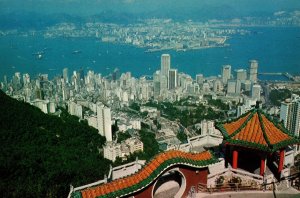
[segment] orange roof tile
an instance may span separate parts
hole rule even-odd
[[[237,140],[241,140],[249,142],[257,143],[258,144],[267,145],[267,143],[264,138],[263,136],[263,132],[259,123],[259,121],[258,114],[254,114],[254,115],[250,121],[249,119],[249,121],[245,127],[241,129],[241,131],[234,136],[233,139]]]
[[[282,141],[288,140],[292,138],[288,135],[284,133],[271,122],[263,115],[262,114],[262,119],[264,123],[266,135],[267,135],[269,140],[271,144],[276,144]]]
[[[136,174],[129,176],[125,178],[116,180],[106,184],[101,185],[96,187],[85,189],[81,191],[82,198],[98,197],[113,192],[119,191],[139,183],[148,177],[164,162],[173,158],[178,157],[189,159],[197,161],[203,161],[212,159],[212,157],[211,153],[207,151],[205,152],[195,154],[187,153],[180,151],[175,150],[171,150],[164,153],[162,153],[158,155]]]
[[[228,134],[230,135],[235,132],[238,128],[240,128],[243,123],[247,120],[250,115],[250,113],[248,113],[248,114],[241,118],[233,122],[224,124],[224,128],[226,129]]]
[[[284,131],[278,127],[270,120],[265,115],[261,110],[255,109],[246,114],[246,115],[240,118],[233,122],[222,124],[216,125],[221,131],[224,137],[225,142],[231,143],[231,144],[243,146],[248,147],[252,147],[260,150],[273,151],[277,149],[285,147],[285,146],[299,142],[299,140],[291,136],[288,132]]]

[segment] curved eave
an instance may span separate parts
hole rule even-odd
[[[286,140],[273,145],[273,150],[275,150],[273,151],[278,150],[285,147],[290,146],[288,145],[300,144],[300,139],[292,138],[291,136],[291,139]]]
[[[273,121],[269,116],[270,115],[267,115],[262,112],[263,115],[273,124],[275,124],[273,125],[284,133],[293,138],[297,139],[299,138],[290,132],[290,131],[280,124]]]
[[[229,135],[223,125],[224,124],[216,124],[215,126],[219,131],[220,129],[220,131],[222,134],[225,140],[229,138]]]
[[[246,148],[250,148],[252,149],[264,151],[268,152],[272,152],[272,149],[267,146],[268,145],[263,145],[251,142],[240,140],[229,139],[225,140],[225,143],[228,143],[229,145],[238,146]]]
[[[279,124],[273,121],[270,116],[266,114],[262,111],[259,109],[254,109],[244,114],[240,117],[234,120],[216,124],[216,128],[220,130],[224,138],[224,143],[227,143],[232,145],[236,145],[242,147],[249,148],[266,151],[269,152],[273,152],[289,145],[296,144],[300,144],[300,139],[294,135],[289,132],[286,128]],[[255,113],[257,113],[259,118],[259,123],[261,127],[264,139],[266,141],[267,145],[258,144],[258,143],[241,140],[231,139],[236,135],[248,124],[249,120],[253,117]],[[278,129],[283,133],[289,136],[289,139],[283,140],[275,144],[272,144],[269,139],[268,135],[266,133],[264,123],[262,120],[262,114],[269,121]],[[226,129],[225,130],[224,124],[234,122],[248,115],[249,113],[250,115],[249,116],[241,126],[232,133],[229,135]]]
[[[164,162],[154,171],[153,171],[149,177],[141,182],[134,185],[130,187],[114,192],[102,196],[98,196],[98,198],[109,198],[122,197],[130,195],[142,190],[146,188],[150,185],[161,175],[168,169],[175,166],[182,165],[183,165],[194,168],[201,168],[206,167],[209,165],[217,162],[217,159],[213,158],[212,158],[208,160],[203,160],[197,161],[180,158],[175,158]]]
[[[172,167],[181,165],[190,167],[195,168],[201,168],[206,167],[211,164],[216,163],[218,160],[211,152],[207,151],[210,155],[210,158],[206,159],[199,159],[185,158],[181,156],[177,156],[173,158],[168,159],[159,164],[157,168],[151,172],[147,178],[143,180],[128,187],[123,188],[109,193],[98,196],[96,197],[101,198],[111,198],[128,196],[146,188],[150,185],[161,175],[168,169]],[[73,192],[71,197],[74,198],[82,198],[82,195],[80,191],[76,191],[78,192]],[[152,163],[155,158],[155,156],[153,159],[138,172],[132,175],[137,175],[148,165]],[[196,155],[200,155],[204,154],[204,152],[202,153],[194,154]]]
[[[249,142],[241,140],[227,139],[229,140],[224,140],[224,142],[230,144],[228,145],[238,146],[246,148],[250,148],[252,149],[259,150],[267,152],[274,152],[282,148],[284,148],[290,145],[296,144],[300,144],[300,140],[296,139],[289,139],[278,143],[270,146],[258,144],[257,143]]]

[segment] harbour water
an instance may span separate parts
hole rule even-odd
[[[248,35],[240,35],[234,36],[227,41],[230,46],[222,48],[213,48],[185,51],[166,51],[149,53],[145,53],[146,49],[138,48],[133,46],[108,43],[104,43],[94,38],[45,38],[41,36],[0,36],[0,79],[4,75],[11,76],[16,72],[27,72],[34,76],[40,73],[47,73],[52,77],[57,74],[61,74],[63,68],[68,67],[70,72],[77,70],[82,67],[86,71],[90,69],[106,75],[113,71],[114,68],[119,68],[123,72],[130,71],[136,77],[143,75],[152,75],[160,66],[160,56],[163,52],[171,54],[171,64],[173,68],[177,68],[181,72],[185,72],[193,77],[200,72],[206,76],[217,75],[221,73],[221,66],[225,64],[231,64],[233,69],[242,68],[247,69],[249,59],[255,59],[259,61],[259,72],[288,72],[292,74],[300,74],[300,28],[282,28],[259,27],[261,28],[248,28],[252,33]],[[45,52],[38,56],[34,54],[42,51]]]

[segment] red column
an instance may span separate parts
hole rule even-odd
[[[262,177],[265,171],[265,157],[263,157],[261,159],[260,170],[260,174]]]
[[[237,150],[233,150],[233,160],[232,167],[235,169],[237,169],[238,165],[238,151]]]
[[[284,149],[281,149],[280,152],[280,157],[278,167],[278,172],[280,173],[282,171],[284,164],[284,158],[285,154]]]

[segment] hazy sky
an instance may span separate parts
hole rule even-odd
[[[227,6],[240,13],[271,12],[282,10],[292,10],[296,9],[300,10],[300,0],[0,0],[0,9],[1,13],[4,13],[18,11],[31,11],[49,13],[72,13],[89,15],[109,10],[133,13],[137,12],[141,13],[154,11],[159,12],[186,12],[207,9],[213,10],[215,8],[220,6],[225,7]]]

